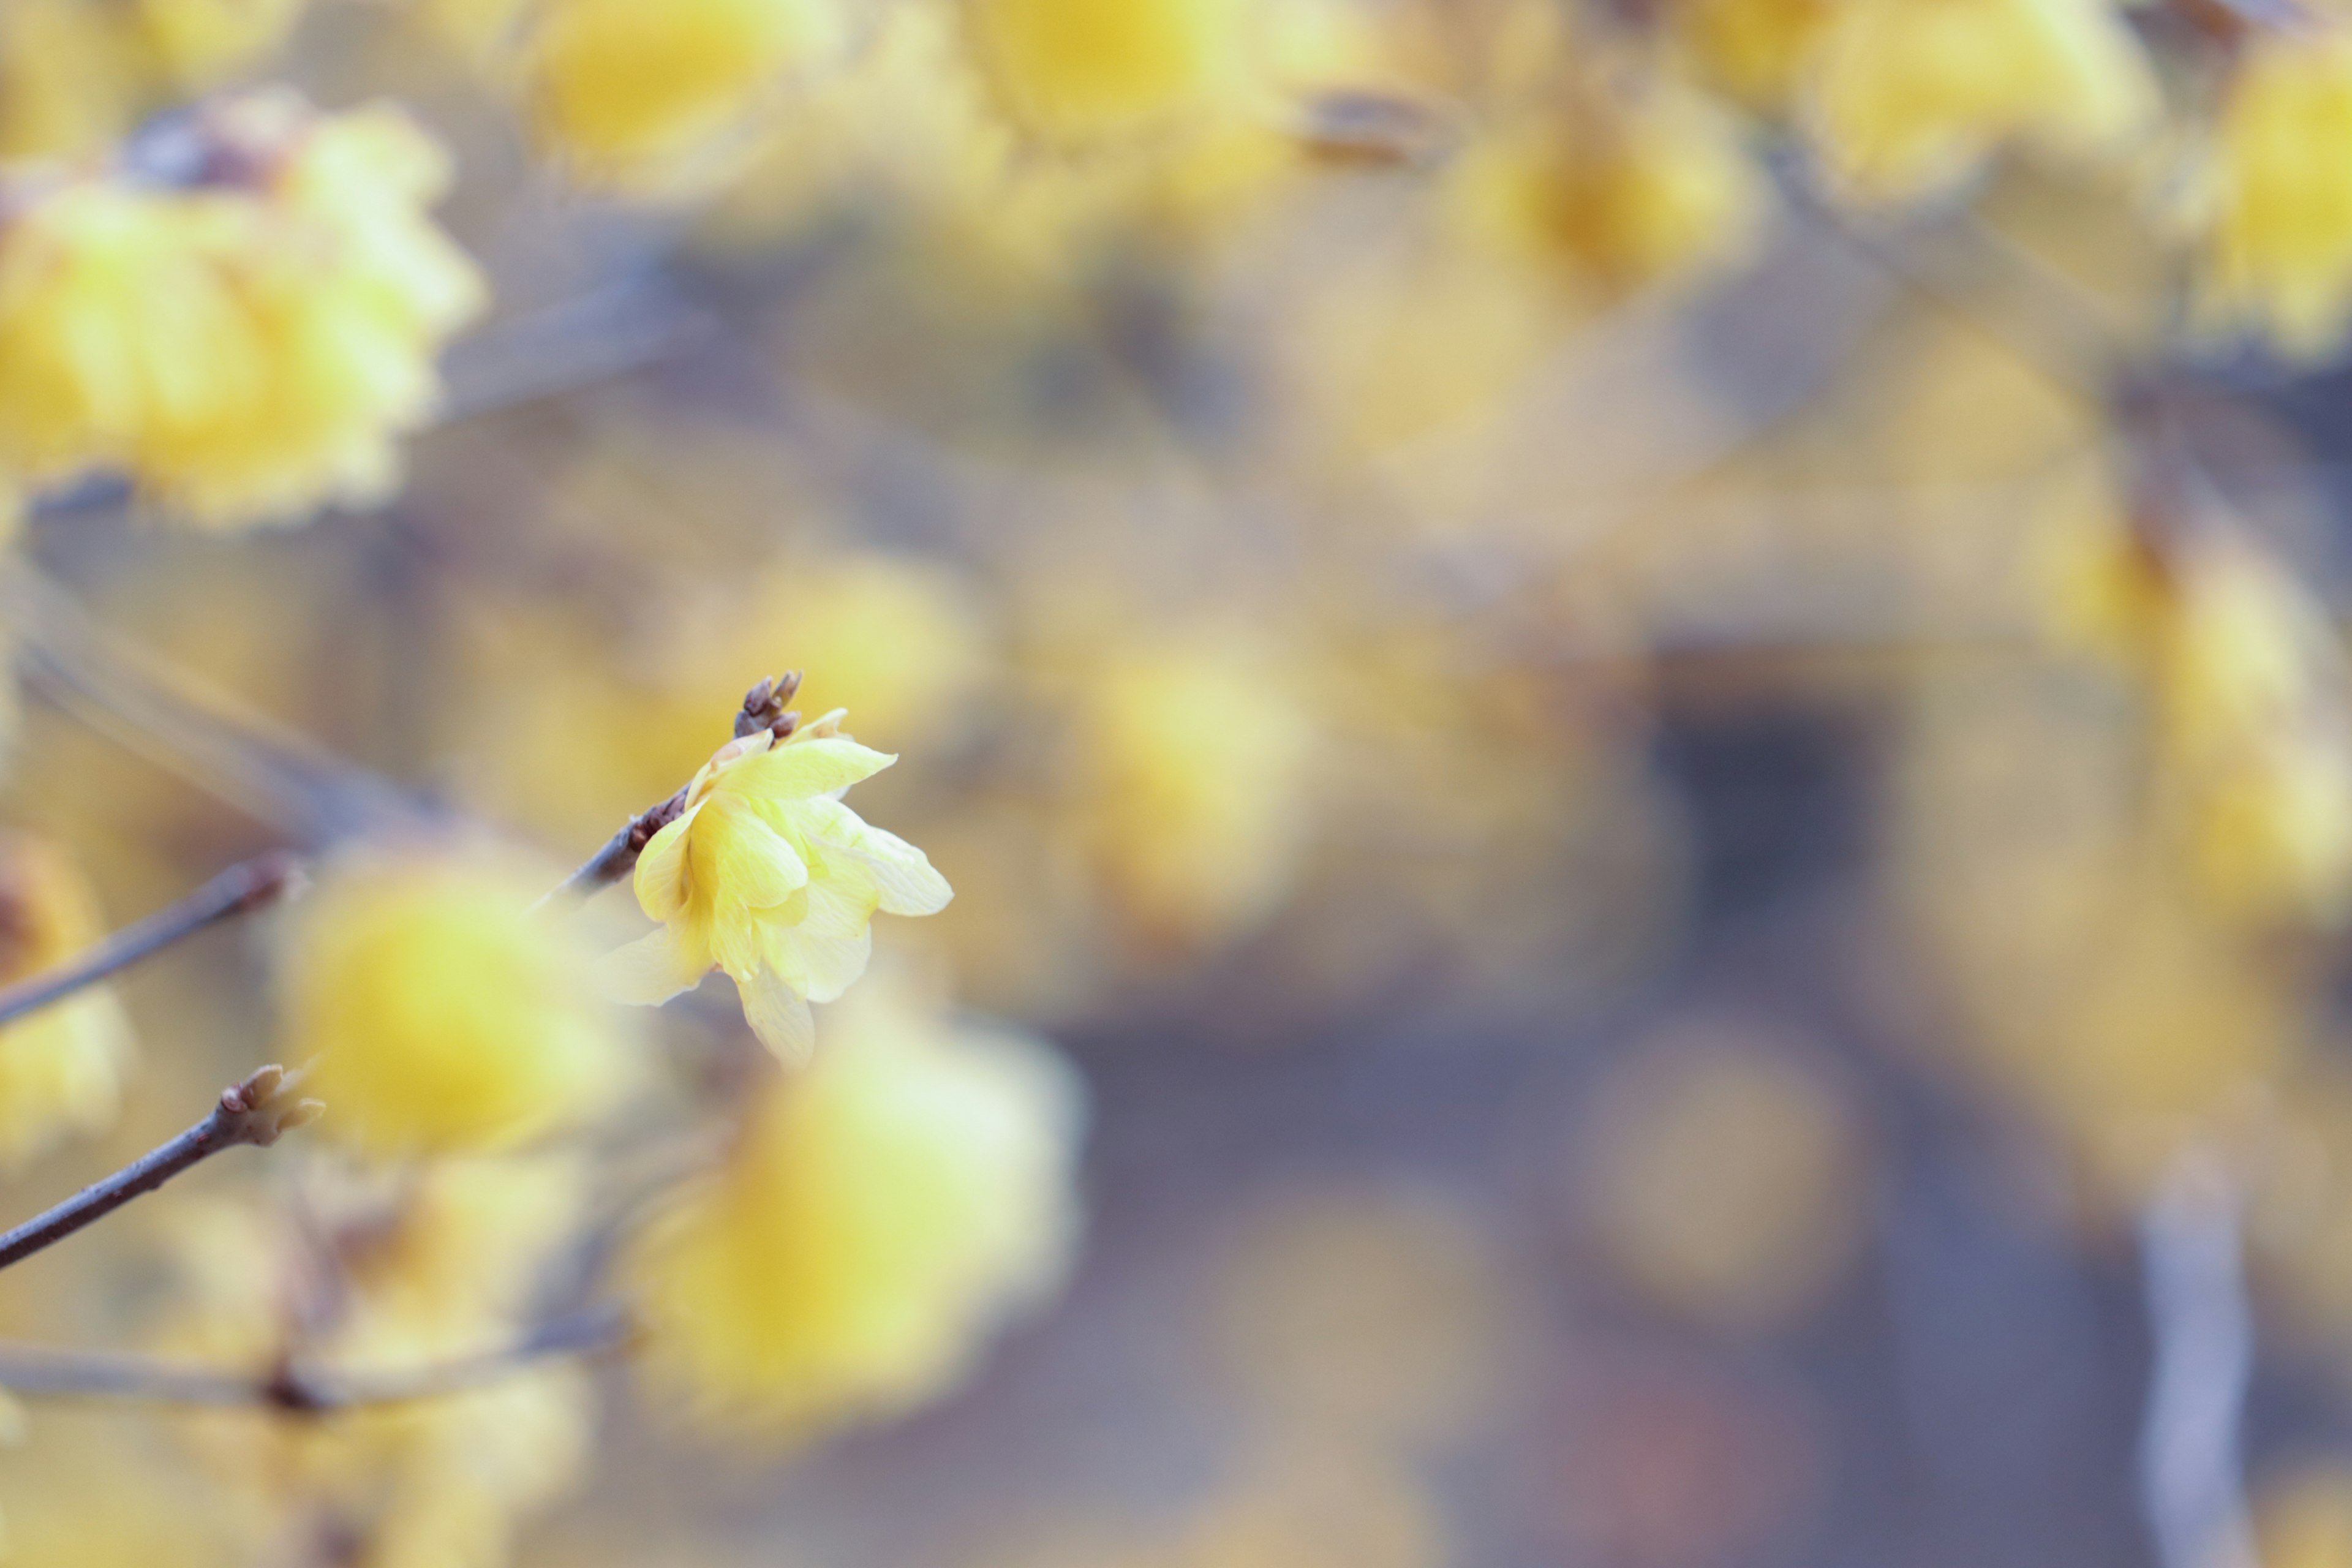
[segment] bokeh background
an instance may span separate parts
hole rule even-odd
[[[2202,174],[2232,82],[2264,48],[2336,49],[2330,8],[2045,0],[1266,0],[1228,18],[1254,52],[1250,93],[1183,99],[1169,125],[1020,98],[945,3],[845,5],[838,34],[656,161],[596,117],[635,89],[502,52],[527,7],[340,1],[252,7],[239,47],[167,71],[100,47],[132,0],[0,3],[0,148],[87,156],[201,89],[287,79],[329,107],[396,96],[455,157],[444,222],[489,277],[495,307],[447,355],[446,416],[412,442],[397,494],[281,530],[182,530],[101,476],[42,496],[26,522],[21,701],[4,815],[72,851],[118,924],[272,843],[320,847],[390,813],[461,813],[572,863],[705,760],[750,680],[785,666],[900,765],[859,790],[863,814],[925,847],[959,892],[944,915],[880,931],[892,981],[1055,1041],[1087,1086],[1082,1240],[1065,1287],[917,1414],[770,1453],[682,1435],[608,1384],[591,1470],[530,1508],[511,1559],[526,1568],[1397,1568],[2352,1565],[2352,1100],[2339,921],[2352,903],[2352,719],[2338,640],[2352,393],[2286,282],[2231,283]],[[187,1521],[219,1503],[178,1413],[39,1406],[0,1468],[0,1506],[28,1563],[195,1562]],[[26,1213],[164,1135],[274,1037],[265,931],[215,931],[124,984],[143,1066],[120,1123],[7,1184]],[[0,1286],[0,1322],[20,1338],[140,1342],[201,1213],[273,1180],[261,1157],[209,1172]],[[2325,250],[2352,137],[2315,110],[2275,184]],[[667,1048],[691,1063],[743,1034],[720,984],[659,1016]],[[2091,57],[2122,38],[2145,80]]]

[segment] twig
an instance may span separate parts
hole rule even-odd
[[[0,1387],[23,1397],[131,1402],[206,1407],[256,1407],[302,1415],[323,1415],[384,1407],[447,1396],[495,1384],[546,1361],[572,1356],[593,1358],[624,1350],[634,1337],[634,1327],[620,1308],[605,1303],[551,1320],[509,1346],[416,1367],[341,1373],[289,1365],[258,1375],[129,1354],[0,1344]]]
[[[2144,1279],[2154,1343],[2154,1363],[2139,1449],[2140,1488],[2160,1562],[2168,1568],[2255,1568],[2258,1563],[2243,1491],[2239,1444],[2242,1411],[2253,1361],[2253,1331],[2241,1253],[2237,1202],[2225,1173],[2209,1158],[2192,1153],[2176,1163],[2141,1219]]]
[[[66,963],[0,989],[0,1025],[5,1025],[121,971],[215,923],[264,908],[289,893],[299,880],[299,863],[289,852],[274,851],[229,868],[176,904],[116,931]]]
[[[11,1267],[68,1237],[224,1150],[244,1145],[268,1147],[286,1132],[314,1120],[325,1108],[317,1100],[292,1097],[296,1080],[278,1066],[266,1066],[224,1090],[210,1115],[180,1134],[45,1213],[0,1236],[0,1270]]]
[[[537,909],[582,900],[630,875],[650,840],[685,810],[689,785],[632,818],[593,856],[537,902]],[[761,680],[750,689],[733,721],[733,734],[738,740],[768,729],[782,740],[796,728],[801,715],[784,708],[797,690],[803,676],[796,670]]]

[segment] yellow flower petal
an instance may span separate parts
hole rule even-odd
[[[762,910],[783,904],[810,879],[808,870],[793,846],[756,812],[730,796],[718,795],[702,811],[698,826],[688,840],[688,900],[706,900]]]
[[[686,853],[691,825],[702,808],[697,805],[658,831],[642,851],[635,871],[634,890],[646,916],[665,921],[675,920],[686,907]]]
[[[814,1051],[814,1025],[807,1002],[772,968],[764,967],[736,978],[746,1016],[759,1040],[786,1067],[796,1068],[805,1065]]]
[[[735,789],[761,801],[779,802],[801,800],[842,791],[893,764],[898,759],[841,737],[798,740],[781,745],[731,771],[719,787]]]
[[[666,926],[615,951],[604,958],[599,973],[606,996],[616,1003],[636,1005],[657,1005],[680,994],[694,989],[714,965],[710,953],[678,927]]]

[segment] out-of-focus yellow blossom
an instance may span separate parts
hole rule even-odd
[[[530,906],[555,879],[476,852],[440,847],[358,855],[328,870],[314,894],[294,910],[280,968],[288,1057],[316,1059],[307,1089],[333,1106],[333,1136],[372,1155],[500,1147],[583,1122],[613,1105],[634,1083],[638,1069],[626,1015],[598,996],[593,957],[574,931],[532,913]]]
[[[1028,1037],[951,1025],[877,982],[843,1007],[826,1050],[805,1074],[771,1078],[722,1169],[688,1192],[629,1243],[619,1268],[639,1311],[648,1377],[704,1423],[796,1439],[826,1426],[893,1415],[945,1393],[968,1370],[989,1333],[1055,1287],[1066,1266],[1077,1216],[1072,1173],[1082,1108],[1079,1081],[1049,1046]]]
[[[2265,1481],[2257,1489],[2253,1511],[2263,1568],[2336,1568],[2352,1560],[2352,1471],[2340,1458],[2332,1462],[2311,1462]]]
[[[1592,92],[1504,130],[1477,146],[1457,168],[1455,194],[1471,231],[1512,255],[1559,269],[1573,281],[1611,293],[1699,271],[1741,256],[1752,240],[1763,207],[1759,178],[1729,118],[1700,97],[1660,80],[1622,96]]]
[[[524,71],[540,130],[574,169],[587,178],[625,184],[672,176],[731,136],[750,130],[758,111],[798,74],[804,74],[840,56],[846,45],[851,20],[839,0],[544,0],[524,32]]]
[[[212,88],[278,48],[302,17],[307,0],[13,0],[0,10],[0,158],[89,158],[131,132],[141,117],[195,90]]]
[[[131,38],[110,9],[79,0],[15,0],[0,8],[0,158],[68,157],[94,154],[130,128],[142,90],[140,65]]]
[[[437,149],[401,113],[379,107],[320,119],[288,96],[273,92],[215,107],[205,129],[236,169],[222,183],[170,190],[112,178],[77,182],[31,197],[0,238],[0,459],[37,482],[102,466],[125,468],[158,502],[201,521],[223,523],[294,517],[324,501],[360,502],[381,497],[397,479],[396,438],[428,417],[438,392],[434,360],[443,342],[480,307],[482,288],[473,266],[425,216],[447,176]]]
[[[0,1029],[0,1170],[13,1170],[41,1155],[66,1135],[103,1128],[113,1118],[131,1049],[128,1025],[112,993],[93,987]],[[0,836],[0,984],[17,982],[51,969],[98,940],[105,931],[94,895],[79,868],[61,848],[39,838],[14,834]]]
[[[2182,814],[2192,864],[2205,887],[2231,910],[2261,919],[2335,921],[2352,906],[2352,670],[2324,610],[2294,577],[2235,526],[2203,522],[2161,541],[2122,521],[2095,521],[2053,544],[2054,609],[2063,630],[2126,667],[2143,682],[2155,716],[2162,803]]]
[[[877,911],[905,915],[933,914],[949,903],[952,891],[918,848],[862,821],[837,796],[897,761],[837,733],[837,712],[778,742],[768,730],[728,743],[691,780],[682,813],[649,841],[635,868],[635,887],[640,906],[663,927],[608,960],[611,989],[622,1000],[654,1005],[697,985],[716,966],[735,981],[749,1021],[762,1043],[787,1063],[803,1062],[814,1047],[809,1004],[835,1002],[865,971],[871,951],[870,920]]]
[[[1591,1104],[1575,1147],[1580,1162],[1576,1187],[1602,1252],[1629,1283],[1662,1305],[1705,1323],[1742,1328],[1779,1324],[1817,1299],[1854,1250],[1866,1216],[1866,1166],[1853,1108],[1843,1085],[1824,1068],[1749,1026],[1728,1019],[1678,1025],[1626,1058]]]
[[[155,1342],[172,1356],[266,1373],[291,1347],[279,1338],[299,1322],[300,1366],[320,1377],[390,1375],[506,1350],[528,1331],[522,1316],[579,1225],[584,1173],[569,1160],[438,1160],[399,1173],[338,1180],[331,1168],[310,1172],[300,1227],[244,1205],[196,1209],[174,1227],[184,1302]],[[550,1363],[462,1393],[358,1411],[318,1422],[289,1422],[267,1411],[226,1417],[186,1433],[199,1458],[231,1489],[235,1506],[224,1510],[249,1538],[246,1561],[268,1560],[330,1531],[364,1568],[493,1568],[508,1561],[517,1523],[570,1487],[584,1466],[593,1408],[587,1377],[579,1368]]]
[[[1766,108],[1782,107],[1800,83],[1803,68],[1835,10],[1838,0],[1675,0],[1668,12],[1675,34],[1708,79],[1745,102]]]
[[[2352,318],[2352,168],[2331,150],[2352,143],[2352,31],[2332,26],[2321,32],[2255,33],[2233,68],[2200,194],[2210,227],[2202,309],[2217,323],[2258,328],[2291,354],[2319,355],[2337,348]]]
[[[1933,195],[1965,178],[2002,144],[2021,141],[2058,153],[2085,154],[2116,150],[2149,121],[2155,109],[2154,87],[2142,51],[2111,0],[1846,0],[1829,26],[1811,80],[1810,118],[1830,179],[1842,195],[1865,203],[1901,202]]]
[[[960,0],[972,58],[999,105],[1027,137],[1057,147],[1079,150],[1170,129],[1229,100],[1248,82],[1250,8],[1243,0]]]
[[[1304,844],[1307,784],[1314,749],[1314,723],[1281,666],[1241,642],[1188,638],[1115,655],[1093,673],[1081,700],[1076,784],[1077,831],[1113,894],[1146,934],[1181,947],[1231,936],[1272,910],[1291,885]]]
[[[136,0],[135,12],[142,39],[170,80],[191,86],[208,85],[262,58],[285,41],[303,15],[308,0]]]

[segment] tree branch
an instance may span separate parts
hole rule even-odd
[[[494,1384],[543,1362],[568,1357],[595,1358],[625,1350],[635,1335],[634,1326],[620,1308],[605,1303],[550,1320],[509,1346],[412,1368],[340,1373],[289,1363],[262,1375],[184,1364],[141,1355],[62,1351],[33,1346],[0,1344],[0,1387],[24,1397],[128,1402],[205,1407],[255,1407],[308,1415],[329,1415],[444,1397]]]
[[[689,784],[667,800],[634,816],[594,855],[533,907],[540,909],[583,900],[630,875],[652,837],[684,812]],[[784,707],[800,687],[802,675],[791,670],[782,676],[763,679],[748,692],[733,721],[733,734],[738,740],[768,729],[781,740],[793,732],[801,716]]]
[[[66,963],[0,989],[0,1025],[7,1024],[124,969],[215,923],[264,908],[286,895],[299,881],[299,861],[287,851],[273,851],[225,870],[176,904],[112,933]]]
[[[317,1100],[293,1098],[296,1080],[278,1066],[267,1066],[223,1091],[211,1114],[184,1132],[41,1215],[0,1236],[0,1270],[11,1267],[76,1233],[217,1153],[240,1145],[270,1146],[284,1133],[314,1120],[325,1108]]]

